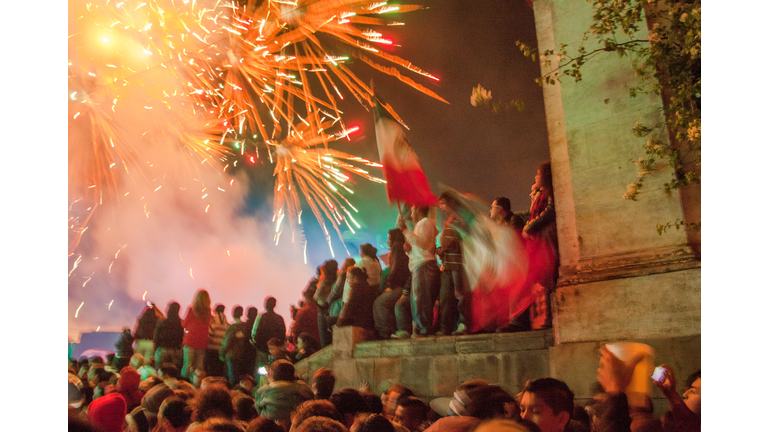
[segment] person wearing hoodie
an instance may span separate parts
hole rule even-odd
[[[140,375],[135,369],[130,366],[126,366],[120,370],[119,378],[116,387],[117,392],[122,395],[126,402],[128,412],[132,411],[135,407],[139,406],[144,395],[143,391],[139,390],[139,385],[141,381]]]

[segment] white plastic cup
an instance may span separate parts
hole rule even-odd
[[[638,353],[643,354],[643,359],[636,366],[633,372],[632,378],[626,390],[629,406],[643,406],[645,402],[645,395],[650,397],[651,391],[650,377],[654,368],[654,352],[653,348],[646,344],[631,342],[617,342],[605,345],[616,357],[625,362],[630,361]]]

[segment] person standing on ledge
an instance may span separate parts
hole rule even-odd
[[[545,320],[541,328],[550,328],[552,324],[550,301],[549,297],[557,282],[559,261],[555,207],[552,180],[551,162],[544,162],[539,165],[531,194],[530,218],[522,230],[522,234],[529,263],[525,286],[540,285],[539,289],[543,289],[544,300],[533,305],[516,317],[512,317],[509,325],[498,329],[501,333],[531,330],[530,313],[532,308],[540,314],[545,314]]]
[[[435,333],[432,323],[434,303],[438,296],[440,288],[440,272],[436,260],[436,239],[438,232],[434,221],[428,217],[429,207],[419,207],[414,205],[411,209],[411,217],[415,224],[413,231],[409,230],[402,216],[398,214],[397,227],[401,229],[406,239],[411,246],[409,268],[412,272],[411,303],[412,316],[415,327],[413,337],[423,337]]]

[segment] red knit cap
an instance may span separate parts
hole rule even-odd
[[[123,367],[120,372],[120,376],[118,380],[117,387],[118,391],[123,391],[138,390],[139,385],[141,380],[139,373],[135,369],[130,366]]]
[[[92,401],[88,408],[88,418],[91,423],[96,426],[103,429],[107,432],[121,432],[125,419],[127,408],[125,399],[119,393],[115,392],[96,399]]]

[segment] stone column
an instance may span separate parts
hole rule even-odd
[[[557,85],[543,85],[551,156],[561,260],[558,288],[552,299],[556,343],[687,336],[700,335],[700,262],[696,237],[673,229],[662,235],[657,234],[656,224],[683,219],[697,200],[686,197],[686,209],[679,192],[665,193],[663,185],[669,177],[669,170],[647,177],[637,202],[624,200],[622,196],[636,176],[636,167],[628,161],[643,156],[642,146],[647,138],[636,138],[631,131],[636,122],[651,124],[663,119],[661,98],[656,95],[629,97],[628,87],[638,85],[630,60],[613,53],[602,53],[589,60],[582,68],[583,80],[578,82],[567,76]],[[568,44],[567,50],[574,55],[592,19],[592,4],[584,1],[560,0],[535,0],[534,5],[539,53]],[[598,46],[585,45],[588,52]],[[542,75],[550,71],[543,65]]]

